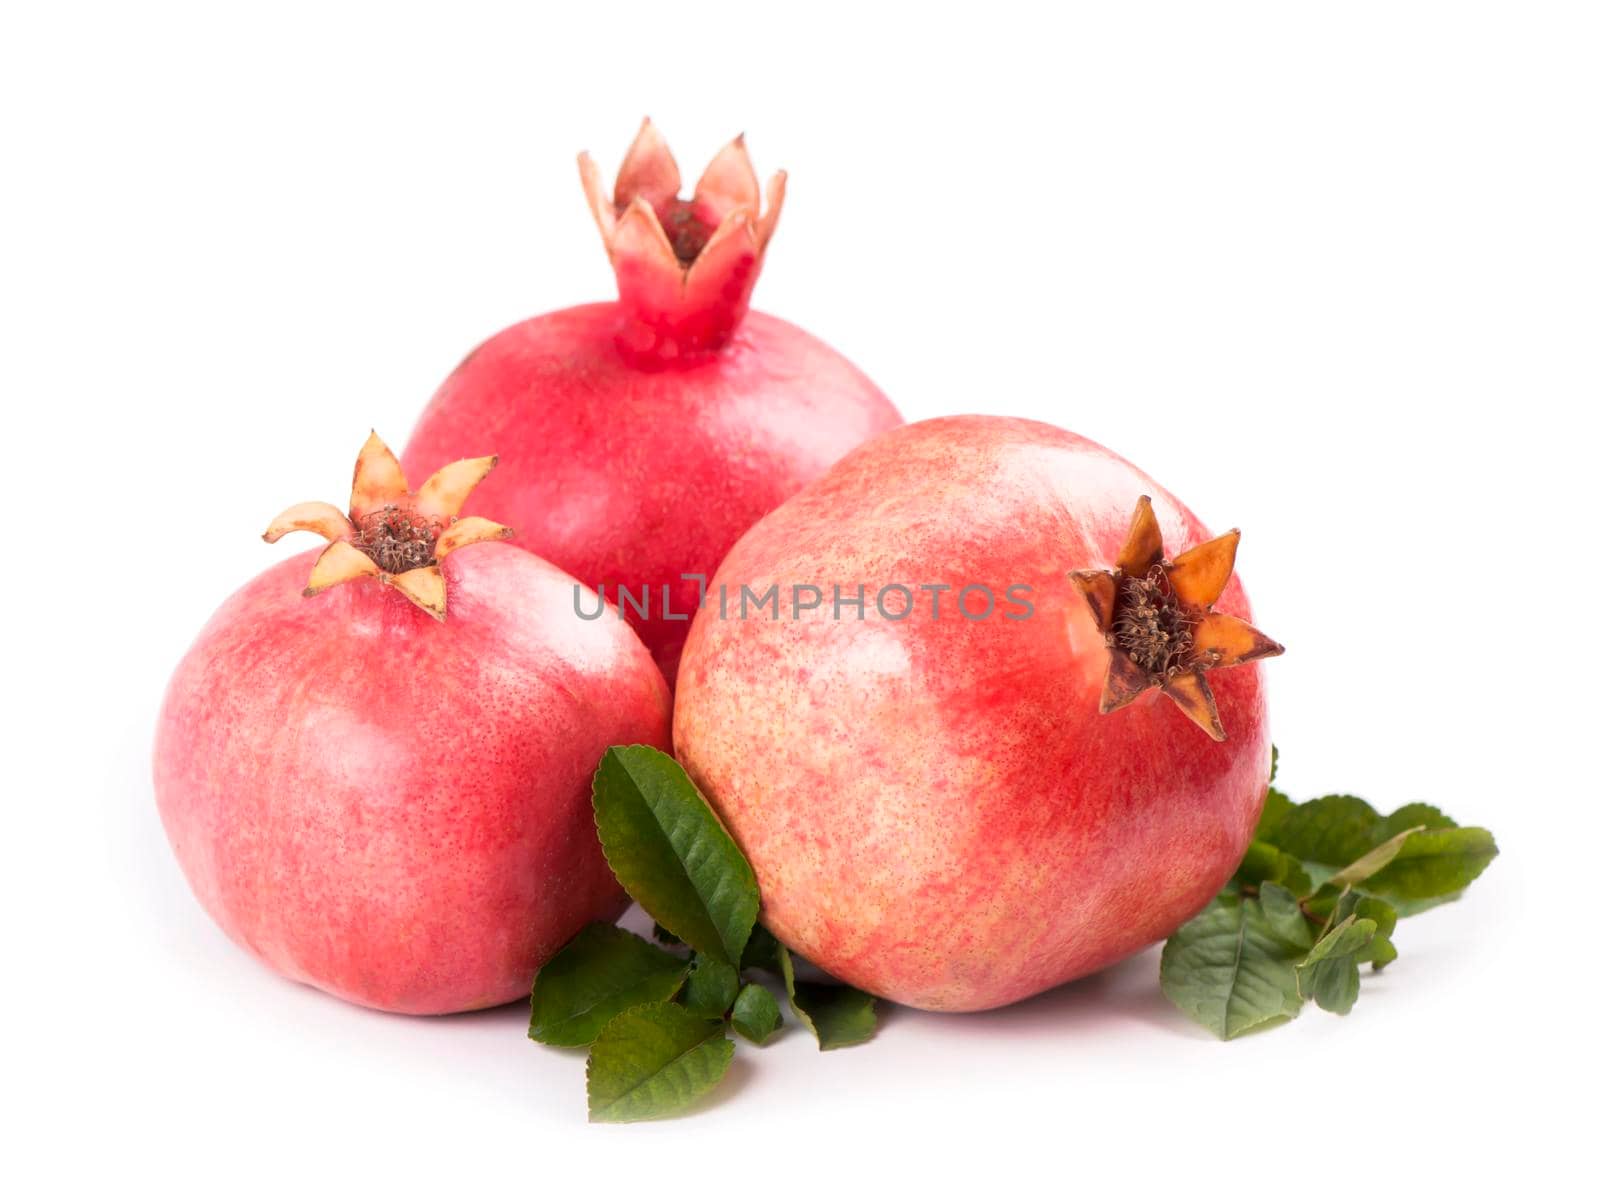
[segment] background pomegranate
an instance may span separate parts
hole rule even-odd
[[[721,565],[711,597],[729,593],[729,618],[709,609],[693,624],[680,669],[674,731],[677,754],[747,852],[761,883],[764,922],[786,943],[839,978],[899,1002],[930,1009],[972,1010],[1004,1005],[1106,965],[1168,934],[1213,896],[1242,856],[1259,812],[1270,762],[1264,691],[1256,668],[1212,670],[1280,650],[1245,622],[1250,609],[1231,569],[1236,533],[1214,541],[1184,506],[1120,457],[1067,431],[1025,420],[970,416],[911,424],[863,446],[748,532]],[[738,617],[741,586],[760,596],[776,582],[781,609]],[[851,598],[865,585],[865,610],[833,606],[834,585]],[[811,592],[796,600],[793,585],[815,585],[826,595],[817,609]],[[1205,545],[1166,562],[1157,523],[1170,550]]]
[[[178,859],[199,901],[233,939],[279,972],[363,1005],[406,1013],[441,1013],[496,1005],[527,994],[534,971],[589,919],[616,917],[627,903],[600,855],[589,800],[590,775],[608,744],[667,744],[670,694],[643,645],[617,618],[583,622],[572,615],[572,578],[538,557],[497,542],[507,530],[483,518],[454,518],[466,494],[493,464],[492,458],[456,462],[410,495],[393,455],[373,436],[358,462],[349,518],[328,504],[310,503],[287,510],[268,530],[268,541],[297,528],[328,535],[328,548],[279,563],[236,592],[214,615],[172,677],[157,728],[154,770],[159,812]]]
[[[627,586],[636,605],[619,602],[671,681],[702,583],[682,574],[709,575],[742,532],[856,445],[901,421],[893,406],[860,371],[816,338],[787,323],[747,308],[783,203],[786,176],[780,172],[768,184],[766,210],[742,137],[727,145],[706,168],[690,199],[679,199],[680,173],[664,141],[647,119],[619,171],[613,197],[607,198],[592,160],[580,156],[582,182],[616,274],[619,300],[556,311],[507,328],[474,350],[445,381],[422,416],[402,457],[415,476],[494,444],[503,465],[482,489],[477,501],[518,526],[519,542],[617,600],[616,585]],[[637,613],[644,587],[649,586],[647,617]]]

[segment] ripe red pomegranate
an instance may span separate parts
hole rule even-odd
[[[1232,568],[1237,532],[1213,540],[1189,510],[1122,458],[1081,437],[1034,421],[968,416],[903,426],[858,449],[747,533],[724,561],[687,643],[677,684],[675,751],[751,859],[763,890],[763,921],[784,942],[841,979],[898,1002],[935,1010],[976,1010],[1007,1004],[1109,964],[1165,936],[1198,910],[1225,882],[1247,847],[1263,799],[1270,754],[1264,691],[1257,670],[1227,667],[1282,650],[1248,624],[1249,608]]]
[[[415,476],[494,443],[503,463],[475,500],[518,526],[519,543],[569,571],[623,608],[671,681],[700,588],[741,533],[855,446],[902,421],[892,405],[860,371],[817,339],[788,323],[747,308],[783,203],[786,176],[779,172],[768,185],[766,211],[742,137],[723,148],[702,175],[691,199],[681,199],[679,168],[647,119],[620,169],[613,198],[604,196],[598,170],[586,154],[579,158],[582,181],[617,278],[619,300],[556,311],[513,326],[480,345],[447,378],[420,419],[402,459]]]
[[[510,532],[482,517],[455,518],[463,500],[494,464],[493,458],[458,461],[438,471],[413,495],[390,451],[374,435],[357,461],[349,518],[328,503],[289,508],[266,532],[268,543],[297,528],[316,531],[331,541],[324,550],[281,562],[240,589],[212,617],[170,681],[156,736],[154,770],[158,808],[179,861],[198,899],[231,938],[284,975],[366,1006],[406,1013],[443,1013],[496,1005],[526,995],[536,969],[590,919],[613,919],[627,904],[605,863],[594,832],[589,777],[606,747],[618,743],[668,744],[670,693],[642,643],[618,619],[580,621],[572,613],[572,577],[530,553],[496,542]]]

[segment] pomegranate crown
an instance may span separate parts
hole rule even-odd
[[[453,551],[477,543],[508,538],[512,529],[478,516],[458,517],[467,498],[498,461],[494,456],[461,460],[441,467],[416,492],[411,491],[397,458],[374,431],[363,446],[355,465],[348,516],[328,502],[304,502],[288,508],[274,519],[262,537],[270,544],[292,531],[313,531],[330,541],[314,564],[303,596],[312,597],[342,583],[372,576],[391,587],[440,622],[446,617],[446,583],[439,564]]]
[[[613,193],[607,197],[598,168],[586,152],[578,156],[581,181],[617,278],[619,301],[627,317],[618,342],[636,355],[662,364],[720,348],[735,331],[744,315],[785,199],[786,174],[781,170],[768,182],[764,212],[758,180],[741,135],[723,147],[706,168],[689,199],[679,198],[682,177],[665,140],[647,117],[619,169]]]
[[[1121,709],[1152,688],[1164,693],[1215,741],[1227,738],[1206,673],[1283,653],[1283,647],[1243,620],[1212,609],[1232,576],[1240,533],[1237,528],[1167,560],[1162,536],[1149,496],[1138,498],[1127,538],[1112,570],[1077,570],[1069,576],[1087,603],[1110,653],[1099,709],[1103,715]]]

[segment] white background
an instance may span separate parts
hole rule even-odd
[[[32,1178],[16,1190],[147,1176],[166,1189],[662,1189],[660,1184],[1007,1189],[1291,1188],[1548,1177],[1573,1171],[1593,1064],[1592,866],[1597,637],[1592,478],[1600,303],[1599,44],[1592,6],[1331,4],[908,7],[897,17],[860,6],[452,6],[426,18],[389,6],[18,6],[0,20],[0,380],[12,555],[5,601],[7,1145],[0,1166]],[[287,552],[259,543],[265,519],[294,499],[335,498],[369,425],[400,443],[432,389],[473,343],[517,318],[612,293],[572,160],[589,147],[611,173],[644,112],[658,119],[691,177],[723,140],[744,128],[761,174],[788,167],[791,197],[756,302],[833,342],[914,417],[961,411],[1036,415],[1102,440],[1145,467],[1216,527],[1244,526],[1241,566],[1263,627],[1291,649],[1269,665],[1283,785],[1298,796],[1353,790],[1386,807],[1424,799],[1496,832],[1503,854],[1464,902],[1402,925],[1399,959],[1343,1021],[1312,1010],[1290,1027],[1223,1045],[1188,1025],[1158,994],[1153,953],[1010,1010],[964,1018],[892,1011],[872,1046],[822,1056],[800,1032],[741,1054],[726,1088],[695,1116],[654,1126],[586,1126],[581,1057],[528,1044],[522,1008],[427,1022],[364,1012],[277,979],[228,944],[189,897],[155,817],[146,757],[160,689],[187,642],[224,595]]]

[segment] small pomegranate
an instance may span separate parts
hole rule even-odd
[[[1113,452],[1063,430],[1025,420],[967,416],[908,425],[866,444],[750,530],[726,558],[687,641],[678,683],[674,733],[677,754],[746,852],[761,882],[764,921],[781,940],[837,977],[898,1002],[935,1010],[977,1010],[1010,1003],[1111,963],[1173,932],[1222,886],[1246,850],[1264,795],[1270,754],[1264,690],[1256,669],[1229,667],[1282,650],[1248,623],[1249,607],[1232,570],[1238,532],[1214,539],[1182,504]]]
[[[329,503],[301,503],[274,519],[264,538],[270,543],[292,530],[313,530],[330,541],[326,549],[282,562],[245,585],[218,610],[177,668],[161,711],[153,759],[157,805],[178,860],[201,903],[231,938],[279,972],[359,1004],[406,1013],[443,1013],[497,1005],[525,995],[537,968],[588,920],[615,918],[627,901],[609,873],[595,834],[589,796],[590,776],[607,745],[630,742],[667,746],[670,694],[642,642],[616,618],[582,621],[572,616],[572,578],[540,558],[502,543],[509,530],[483,517],[456,517],[464,500],[495,463],[492,457],[452,462],[411,493],[396,458],[374,434],[357,461],[348,517]]]
[[[619,300],[552,312],[503,330],[472,352],[445,381],[422,416],[402,457],[407,470],[418,476],[472,450],[477,435],[500,447],[503,465],[475,499],[517,525],[520,544],[561,566],[617,603],[646,641],[670,682],[704,582],[743,531],[864,440],[902,422],[894,407],[858,369],[808,333],[748,306],[783,204],[786,176],[780,172],[768,184],[766,208],[742,137],[723,148],[702,175],[690,199],[679,198],[680,172],[665,143],[647,119],[619,171],[613,197],[605,196],[598,170],[586,154],[579,159],[582,182],[616,275]]]

